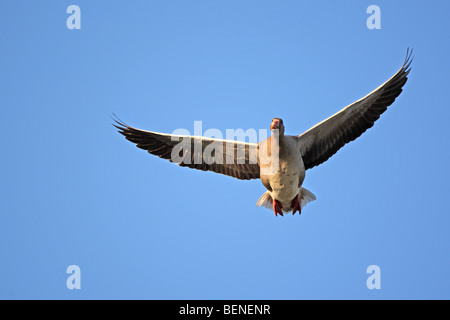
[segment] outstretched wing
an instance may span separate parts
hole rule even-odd
[[[260,178],[260,170],[257,160],[257,153],[258,145],[256,144],[235,141],[231,140],[225,140],[196,136],[167,134],[142,130],[131,127],[127,125],[119,120],[115,120],[116,124],[114,125],[126,139],[136,144],[138,148],[143,149],[154,155],[168,160],[181,166],[206,171],[211,171],[244,180],[255,179]]]
[[[412,50],[408,50],[404,63],[398,72],[382,85],[363,98],[351,104],[332,116],[309,129],[309,130],[298,136],[298,141],[306,170],[323,163],[328,159],[347,143],[354,140],[371,127],[380,116],[394,101],[400,94],[410,71],[411,58]]]

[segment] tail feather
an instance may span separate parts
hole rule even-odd
[[[264,207],[270,209],[272,208],[273,202],[272,196],[271,196],[269,191],[266,191],[259,199],[256,204],[257,207],[263,206]]]
[[[299,194],[300,200],[300,204],[302,209],[307,204],[312,201],[316,200],[316,196],[313,193],[306,189],[302,187]]]
[[[309,202],[316,200],[316,196],[313,193],[303,187],[300,189],[299,196],[301,208],[305,207]],[[270,209],[272,209],[273,205],[273,200],[271,195],[269,191],[266,191],[259,199],[256,204],[257,207],[262,207],[260,206]]]

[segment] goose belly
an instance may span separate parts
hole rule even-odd
[[[272,190],[271,194],[273,199],[280,201],[284,208],[289,208],[292,201],[298,194],[300,191],[301,186],[300,181],[300,173],[276,173],[273,178],[271,182],[271,186]]]
[[[284,208],[289,208],[293,199],[298,195],[305,176],[305,171],[303,162],[300,155],[297,157],[292,157],[292,156],[287,159],[280,158],[280,170],[270,179],[270,183],[272,190],[271,194],[273,199],[280,201]]]
[[[277,160],[277,169],[275,173],[268,175],[261,175],[261,180],[264,185],[269,191],[272,199],[277,200],[282,204],[284,210],[289,210],[292,200],[299,194],[305,175],[305,168],[296,137],[286,136],[280,141],[279,156]],[[269,163],[273,164],[275,163],[272,158]]]

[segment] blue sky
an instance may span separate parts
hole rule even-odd
[[[449,2],[401,1],[319,1],[313,2],[287,1],[17,1],[3,1],[0,6],[0,68],[2,121],[1,133],[0,297],[4,299],[450,299],[450,218],[448,206],[449,178],[448,122],[450,115],[448,103]],[[143,129],[169,133],[178,128],[193,130],[194,121],[203,120],[203,129],[267,129],[273,117],[283,117],[287,134],[298,134],[376,88],[400,68],[408,47],[414,48],[415,59],[404,92],[372,128],[320,166],[308,171],[304,185],[318,197],[303,210],[303,214],[276,218],[272,212],[254,205],[265,190],[260,181],[242,181],[221,175],[182,168],[140,150],[120,136],[111,125],[113,112],[128,124]],[[81,8],[81,30],[68,30],[66,8],[73,3]],[[381,8],[381,30],[368,30],[366,8],[374,3]],[[81,290],[68,290],[66,269],[70,264],[81,267]],[[368,290],[366,267],[377,264],[381,270],[381,290]]]

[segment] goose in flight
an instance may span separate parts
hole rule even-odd
[[[302,208],[309,202],[316,199],[315,195],[301,186],[305,177],[305,171],[323,163],[349,142],[354,140],[371,127],[380,116],[394,101],[400,94],[410,71],[412,51],[408,49],[404,64],[391,78],[369,94],[297,136],[285,135],[285,129],[282,118],[273,118],[270,126],[271,136],[267,139],[258,143],[251,143],[197,136],[168,134],[142,130],[129,126],[117,118],[114,125],[126,139],[152,154],[182,166],[205,171],[211,171],[244,180],[259,179],[267,190],[257,202],[257,206],[262,206],[273,210],[276,216],[289,212],[301,214]]]

